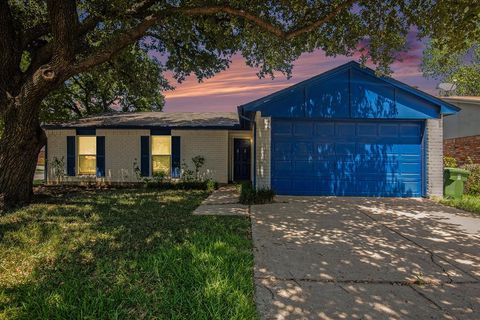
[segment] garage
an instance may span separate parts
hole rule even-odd
[[[423,122],[399,121],[324,121],[280,120],[273,119],[272,124],[272,165],[272,187],[278,194],[299,195],[381,196],[418,197],[423,195],[422,174],[423,154],[422,150]]]
[[[380,197],[410,197],[439,196],[443,194],[443,117],[456,113],[459,109],[447,102],[389,77],[378,76],[374,71],[355,62],[350,62],[341,66],[239,107],[240,118],[244,125],[250,124],[254,139],[254,183],[256,188],[269,188],[279,195],[371,196]]]

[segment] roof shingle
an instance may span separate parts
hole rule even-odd
[[[47,129],[78,128],[154,128],[158,127],[173,128],[220,128],[231,129],[240,127],[238,115],[236,112],[203,112],[199,113],[193,112],[146,112],[124,113],[119,113],[121,112],[85,118],[70,122],[53,124],[44,124],[43,127]]]

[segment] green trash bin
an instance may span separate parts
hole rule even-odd
[[[464,190],[464,184],[468,177],[470,173],[468,170],[461,169],[457,168],[450,168],[448,167],[444,169],[444,196],[454,198],[459,198],[463,196]]]

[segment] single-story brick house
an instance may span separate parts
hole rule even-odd
[[[445,155],[454,157],[460,165],[471,161],[474,163],[480,163],[480,97],[464,96],[452,96],[448,97],[442,97],[443,100],[455,105],[461,109],[458,113],[444,118],[444,151]]]
[[[442,116],[457,113],[458,107],[390,78],[376,76],[374,71],[352,61],[341,66],[268,96],[238,107],[237,113],[169,113],[157,112],[121,114],[83,119],[69,123],[44,125],[47,135],[47,182],[55,181],[55,176],[50,164],[53,159],[66,158],[64,167],[68,181],[75,182],[91,179],[108,183],[134,182],[137,178],[134,172],[135,163],[146,177],[160,171],[166,172],[174,178],[180,177],[183,161],[192,169],[191,158],[200,154],[206,159],[202,174],[221,183],[250,179],[257,188],[271,188],[279,194],[300,195],[379,196],[416,197],[442,194],[443,176],[443,135]]]

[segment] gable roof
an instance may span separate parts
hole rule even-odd
[[[294,91],[301,90],[312,83],[315,82],[330,78],[336,74],[349,69],[353,69],[369,76],[373,77],[407,93],[424,100],[439,107],[440,114],[452,114],[461,110],[454,105],[450,103],[403,83],[390,77],[380,77],[375,74],[375,71],[367,67],[364,67],[355,61],[351,61],[342,65],[296,84],[278,91],[266,96],[245,104],[239,106],[240,112],[248,112],[260,110],[263,105],[277,98]]]
[[[145,112],[125,113],[120,112],[85,118],[70,122],[55,124],[44,124],[42,128],[49,129],[89,128],[108,128],[112,129],[129,128],[141,129],[158,128],[179,128],[212,129],[235,129],[239,128],[239,118],[237,112],[204,112],[200,113],[194,112]]]

